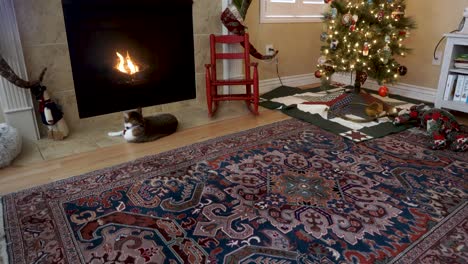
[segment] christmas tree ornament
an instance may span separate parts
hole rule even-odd
[[[377,14],[377,20],[380,22],[382,22],[385,14],[383,10],[380,10]]]
[[[396,20],[402,19],[400,18],[404,16],[404,11],[403,13],[401,6],[398,6],[396,10],[391,13],[391,17]]]
[[[369,43],[367,42],[365,42],[363,46],[363,50],[362,52],[363,56],[368,56],[369,54]]]
[[[335,73],[335,69],[331,66],[330,65],[326,65],[325,67],[325,71],[328,76],[333,75],[331,74]]]
[[[316,78],[321,78],[322,77],[322,73],[321,70],[316,70],[314,74]]]
[[[386,44],[383,49],[384,52],[386,53],[391,52],[391,49],[388,44]]]
[[[352,15],[350,13],[346,13],[348,14],[343,15],[342,20],[342,24],[345,25],[349,25],[351,23],[352,19]]]
[[[330,48],[333,50],[336,50],[338,46],[339,42],[337,39],[333,39],[330,44]]]
[[[338,12],[336,8],[331,8],[330,12],[331,16],[332,19],[336,19],[337,15]]]
[[[398,67],[398,72],[400,76],[402,76],[406,75],[408,70],[406,66],[402,66],[402,65]]]
[[[391,39],[389,35],[386,35],[385,37],[385,41],[386,43],[390,43],[391,41]]]
[[[349,30],[350,32],[354,32],[356,28],[356,26],[357,25],[354,24],[350,25]]]
[[[373,0],[367,0],[367,2],[369,5],[373,4]]]
[[[384,65],[385,64],[387,64],[392,54],[391,55],[391,50],[389,46],[388,47],[388,43],[383,49],[382,56]]]
[[[332,2],[332,0],[324,0],[325,3],[328,4]]]
[[[385,85],[381,85],[378,91],[378,92],[380,96],[385,97],[388,95],[389,91],[389,90]]]
[[[353,15],[352,18],[352,23],[355,23],[353,24],[357,23],[357,22],[359,18],[357,15]]]
[[[320,40],[324,42],[328,39],[328,33],[324,32],[322,32],[322,34],[320,36]]]
[[[317,61],[319,65],[322,65],[326,63],[327,59],[325,56],[321,56],[317,59],[319,60]]]
[[[357,81],[362,85],[364,84],[368,77],[368,74],[366,72],[360,71],[356,71],[356,81]]]

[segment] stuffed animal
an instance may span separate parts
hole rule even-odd
[[[430,147],[433,149],[442,149],[446,147],[450,144],[449,148],[454,151],[464,151],[468,150],[468,134],[462,132],[459,124],[451,113],[443,109],[433,108],[423,104],[413,106],[408,110],[400,112],[393,122],[395,125],[415,122],[417,126],[427,129],[428,134],[432,136],[432,141]]]
[[[42,123],[47,126],[48,130],[48,138],[56,140],[62,140],[69,135],[69,131],[68,127],[63,117],[63,113],[60,108],[50,97],[47,91],[44,86],[42,93],[38,99],[39,105],[39,112],[41,116]]]

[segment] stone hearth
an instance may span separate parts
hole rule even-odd
[[[119,114],[120,120],[108,119],[99,123],[99,126],[93,125],[83,125],[65,140],[61,141],[54,141],[46,138],[35,141],[27,140],[23,141],[23,149],[21,153],[13,162],[13,166],[23,166],[28,165],[46,160],[61,158],[74,154],[83,153],[119,144],[132,144],[126,143],[122,137],[109,137],[107,133],[113,131],[120,131],[123,127],[122,115]],[[244,102],[235,101],[231,102],[222,102],[222,106],[214,118],[208,118],[206,107],[203,105],[184,106],[177,110],[170,111],[178,118],[180,124],[177,131],[180,131],[194,127],[208,124],[245,115],[252,116],[246,107]],[[177,138],[177,133],[171,136]]]

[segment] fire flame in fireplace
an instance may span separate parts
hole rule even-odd
[[[132,75],[138,72],[139,72],[139,66],[134,63],[131,58],[127,50],[127,54],[125,58],[118,52],[116,52],[117,57],[118,55],[119,61],[115,67],[115,68],[121,72]]]

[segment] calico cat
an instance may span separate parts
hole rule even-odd
[[[178,125],[178,121],[176,117],[170,114],[161,114],[153,116],[147,117],[143,117],[142,112],[140,107],[136,110],[131,111],[127,112],[124,112],[124,130],[117,132],[109,132],[108,135],[111,136],[123,136],[127,142],[138,143],[152,141],[171,134],[175,132]]]

